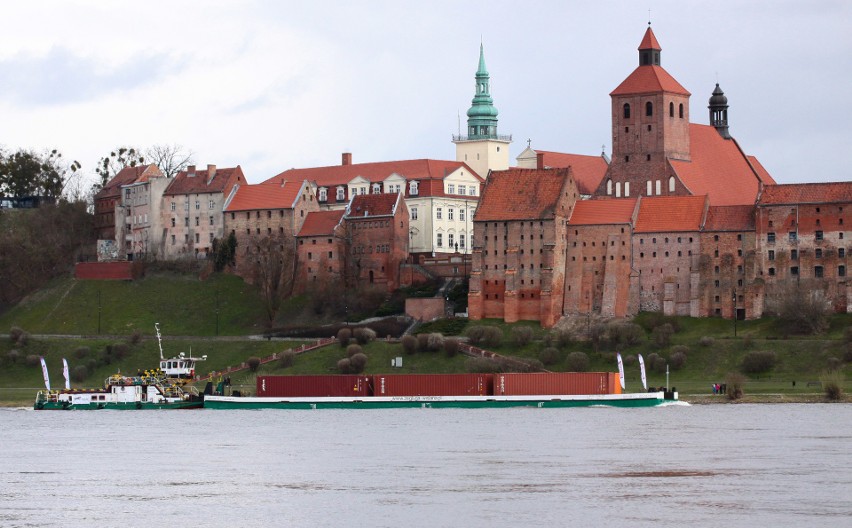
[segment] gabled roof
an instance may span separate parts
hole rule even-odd
[[[561,196],[563,187],[572,174],[570,168],[550,169],[515,169],[503,171],[492,171],[484,188],[474,219],[478,221],[504,220],[553,219]]]
[[[685,88],[660,66],[650,65],[643,65],[638,67],[614,90],[609,94],[612,96],[617,95],[638,94],[664,92],[686,95],[691,95]]]
[[[302,227],[297,236],[301,237],[312,236],[316,236],[333,235],[336,226],[340,224],[342,218],[345,212],[344,210],[329,210],[327,211],[315,211],[309,212],[306,216]]]
[[[617,199],[583,200],[577,201],[574,207],[572,215],[569,221],[569,225],[575,226],[584,225],[597,225],[630,224],[636,207],[637,198],[627,198],[623,199]]]
[[[266,209],[289,209],[293,208],[301,193],[303,182],[287,182],[283,185],[274,183],[264,183],[253,185],[246,185],[238,187],[237,191],[224,211],[229,212]]]
[[[400,196],[399,194],[386,193],[388,194],[361,194],[353,196],[352,200],[346,210],[346,218],[360,218],[382,216],[392,216],[395,212],[396,206]]]
[[[154,163],[147,165],[141,165],[133,167],[126,167],[121,170],[96,194],[95,198],[100,199],[119,195],[121,186],[147,181],[151,178],[164,177],[163,173],[160,170]]]
[[[675,160],[671,158],[670,163],[677,176],[693,195],[708,195],[713,205],[738,205],[753,204],[757,196],[759,187],[759,178],[734,139],[723,139],[714,127],[707,125],[689,124],[690,136],[691,161]]]
[[[543,155],[543,163],[546,168],[560,168],[571,167],[573,171],[573,175],[581,194],[592,195],[600,184],[606,173],[608,166],[607,162],[600,156],[592,156],[536,150],[535,153]]]
[[[704,231],[755,231],[755,209],[753,205],[736,205],[734,206],[710,206],[704,226]]]
[[[639,211],[633,231],[637,233],[648,232],[666,232],[699,231],[704,215],[706,196],[662,196],[660,197],[643,197],[640,202]]]
[[[246,181],[240,166],[233,168],[215,168],[212,180],[208,170],[195,170],[191,172],[187,170],[181,171],[176,176],[163,195],[193,194],[222,192],[228,194],[235,183],[245,185]]]
[[[320,186],[328,187],[346,184],[356,177],[360,176],[371,182],[381,182],[395,172],[409,180],[442,179],[462,166],[480,181],[484,179],[462,162],[425,159],[417,160],[408,160],[340,165],[299,169],[290,169],[280,173],[266,181],[282,180],[297,181],[309,180]]]
[[[807,183],[795,184],[769,185],[765,186],[758,200],[757,205],[798,204],[843,203],[852,203],[852,181],[844,182]]]

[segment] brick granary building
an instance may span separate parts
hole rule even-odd
[[[661,48],[650,27],[639,46],[639,66],[611,93],[613,148],[611,161],[593,191],[588,191],[591,159],[528,149],[518,158],[519,165],[537,168],[490,172],[474,220],[473,268],[470,281],[469,314],[472,319],[496,317],[507,321],[536,320],[549,327],[565,315],[631,316],[640,311],[657,311],[672,315],[756,318],[771,311],[783,291],[795,285],[823,298],[838,312],[852,312],[852,287],[848,286],[849,233],[846,228],[852,201],[852,182],[778,185],[755,157],[747,155],[729,132],[727,99],[717,83],[709,99],[709,125],[690,123],[690,93],[661,66]],[[584,164],[582,186],[568,169],[577,163]]]

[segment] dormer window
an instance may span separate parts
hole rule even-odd
[[[461,195],[465,195],[467,192],[466,186],[464,185],[459,185],[458,188],[458,194]]]
[[[471,186],[469,190],[469,195],[472,196],[476,196],[476,186]]]
[[[345,200],[345,187],[341,186],[338,186],[336,190],[336,199],[337,201],[341,201]]]
[[[372,186],[372,193],[375,194],[380,194],[381,192],[381,185],[377,183],[374,183]]]
[[[327,193],[328,189],[326,187],[322,187],[318,189],[318,200],[323,202],[327,201]]]
[[[410,181],[409,184],[409,194],[412,195],[418,195],[418,182],[416,181]]]
[[[450,194],[455,194],[455,185],[453,184],[448,184],[447,187],[447,193]]]

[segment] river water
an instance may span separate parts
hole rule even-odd
[[[322,526],[337,527],[651,526],[776,527],[852,527],[852,405],[748,405],[744,404],[629,409],[597,408],[560,409],[241,411],[41,412],[19,409],[0,409],[0,526],[125,527],[197,526],[202,527]]]

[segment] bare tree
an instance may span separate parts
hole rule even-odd
[[[188,166],[194,163],[193,159],[194,153],[181,145],[175,144],[169,145],[155,145],[147,149],[146,156],[149,162],[156,164],[164,175],[168,178],[172,178]]]
[[[100,176],[101,180],[97,185],[102,189],[109,181],[113,177],[126,167],[132,167],[143,164],[145,160],[140,149],[132,147],[117,147],[107,156],[102,157],[98,162],[94,171]]]
[[[294,283],[296,256],[296,250],[293,239],[279,235],[265,237],[256,244],[256,252],[253,256],[255,260],[253,272],[255,283],[260,289],[269,322],[274,321],[282,300],[291,294]]]

